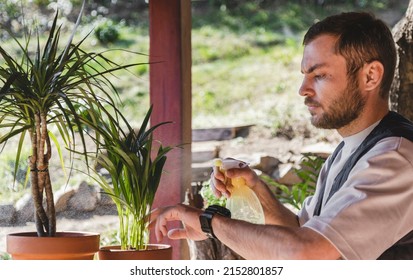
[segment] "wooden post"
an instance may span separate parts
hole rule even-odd
[[[151,121],[152,125],[165,121],[170,121],[174,123],[162,126],[155,132],[155,137],[161,141],[163,145],[184,145],[180,148],[176,148],[169,154],[162,180],[155,198],[154,207],[173,205],[184,201],[184,194],[191,184],[191,92],[191,0],[149,0],[150,38],[150,59],[151,63],[150,68],[150,103],[154,105]],[[184,259],[188,258],[185,240],[180,241],[164,240],[173,246],[173,259]],[[173,225],[180,226],[180,222]]]

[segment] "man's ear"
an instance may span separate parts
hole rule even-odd
[[[362,73],[364,89],[367,91],[377,90],[380,87],[384,73],[384,68],[382,63],[378,61],[372,61],[374,62],[366,63],[363,67]]]

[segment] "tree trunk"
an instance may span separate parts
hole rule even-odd
[[[413,121],[413,0],[410,0],[409,5],[406,12],[405,17],[396,24],[393,29],[393,33],[396,44],[396,47],[398,55],[398,61],[394,79],[390,93],[391,109],[398,112],[407,118]]]
[[[52,189],[48,167],[49,167],[49,161],[51,157],[51,148],[50,139],[48,135],[46,116],[43,114],[37,113],[35,116],[35,129],[31,131],[32,153],[29,161],[30,163],[32,196],[33,198],[35,210],[35,222],[38,236],[54,236],[56,231],[56,220],[54,202]],[[46,199],[47,213],[45,210],[43,204],[44,196]]]

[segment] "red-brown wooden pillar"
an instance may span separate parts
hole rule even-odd
[[[149,0],[150,40],[150,62],[159,62],[150,65],[150,102],[154,105],[151,121],[152,125],[164,121],[173,121],[173,124],[163,125],[157,132],[155,136],[165,145],[176,145],[185,144],[182,149],[177,147],[169,155],[166,163],[164,175],[155,198],[154,207],[177,204],[184,201],[184,193],[191,183],[191,62],[191,0]],[[186,240],[180,241],[165,240],[164,242],[173,245],[173,259],[188,259]],[[176,227],[181,224],[175,223]]]

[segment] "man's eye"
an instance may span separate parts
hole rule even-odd
[[[317,80],[323,79],[327,76],[324,74],[319,74],[321,75],[316,75],[313,77]]]

